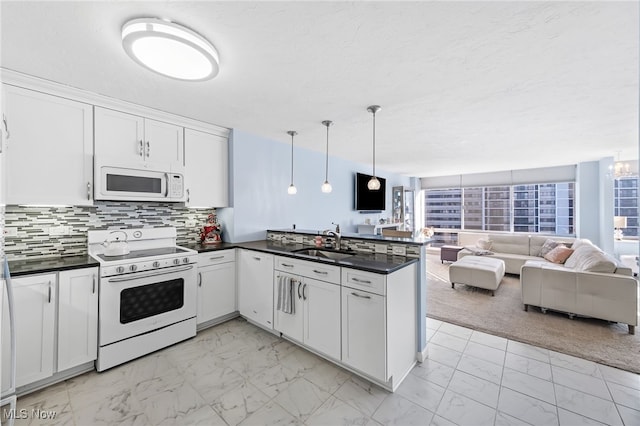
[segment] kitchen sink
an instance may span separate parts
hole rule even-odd
[[[341,260],[355,255],[352,253],[337,251],[318,249],[307,248],[305,249],[294,250],[293,253],[306,255],[334,260]]]

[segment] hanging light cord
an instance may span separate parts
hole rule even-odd
[[[291,136],[291,185],[293,185],[293,174],[294,170],[293,161],[294,150],[293,149],[293,143],[295,132],[289,132]]]
[[[372,113],[373,113],[373,177],[375,177],[376,176],[375,171],[375,156],[376,152],[375,145],[375,132],[376,128],[375,121],[376,113],[375,108]]]
[[[327,129],[326,149],[326,153],[325,172],[325,182],[328,182],[328,155],[329,135],[329,128],[330,124],[328,124],[326,125]]]

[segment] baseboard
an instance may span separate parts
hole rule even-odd
[[[416,355],[416,359],[419,363],[423,363],[428,357],[428,344],[421,352],[417,352]]]

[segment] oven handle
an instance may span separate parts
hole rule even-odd
[[[185,271],[193,269],[193,265],[188,266],[177,268],[169,268],[169,270],[166,268],[160,271],[153,272],[144,274],[133,274],[136,276],[129,276],[110,278],[106,282],[122,282],[135,280],[154,276],[163,275]]]

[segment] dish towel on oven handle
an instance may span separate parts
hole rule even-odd
[[[294,278],[285,276],[278,276],[278,292],[277,309],[284,313],[291,314],[295,314],[294,291],[295,285],[297,281]]]

